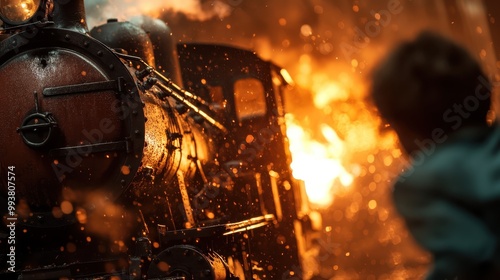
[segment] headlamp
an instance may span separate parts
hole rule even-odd
[[[41,0],[0,0],[0,18],[6,23],[13,25],[17,25],[25,23],[31,19],[36,13],[40,5]]]

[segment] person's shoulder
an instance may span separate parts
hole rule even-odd
[[[395,189],[397,188],[408,191],[416,190],[421,191],[427,191],[445,193],[473,193],[480,192],[484,188],[485,193],[492,189],[487,186],[493,185],[500,185],[500,177],[491,175],[500,174],[500,126],[494,126],[492,127],[477,129],[465,129],[453,135],[444,143],[436,148],[433,153],[418,161],[414,160],[407,170],[400,175],[395,184]],[[493,178],[497,178],[498,182],[487,182],[488,178]]]
[[[446,153],[454,162],[453,166],[458,166],[471,171],[472,172],[483,169],[487,166],[496,166],[500,169],[500,126],[494,125],[495,126],[480,128],[473,128],[462,131],[457,140],[453,140],[453,145],[450,145]]]
[[[441,182],[455,172],[468,156],[469,152],[466,148],[461,145],[455,143],[452,145],[445,145],[439,146],[431,153],[420,153],[410,158],[410,161],[407,167],[399,176],[395,185],[397,187],[417,187],[421,189],[425,187],[432,187],[437,182]]]

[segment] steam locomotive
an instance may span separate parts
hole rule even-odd
[[[317,232],[319,220],[309,208],[301,182],[293,178],[289,167],[291,161],[285,129],[283,102],[291,80],[284,70],[249,51],[228,46],[190,43],[174,44],[169,28],[160,20],[142,17],[126,22],[111,21],[87,31],[83,0],[8,0],[1,3],[0,66],[1,101],[0,142],[0,211],[4,219],[0,231],[0,265],[3,279],[186,279],[305,279],[304,257]]]

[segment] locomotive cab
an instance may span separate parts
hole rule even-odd
[[[293,82],[286,71],[271,62],[263,60],[253,52],[229,46],[197,43],[180,43],[178,47],[182,77],[185,85],[189,90],[199,93],[212,107],[216,107],[218,115],[224,116],[221,120],[224,125],[230,129],[231,141],[224,139],[218,145],[218,155],[222,165],[227,165],[237,186],[246,186],[236,193],[245,194],[245,201],[241,201],[240,209],[245,215],[240,218],[272,215],[272,226],[255,230],[256,241],[253,245],[257,248],[252,254],[255,260],[272,259],[277,266],[286,266],[294,262],[287,272],[292,272],[301,266],[302,256],[307,249],[310,238],[318,232],[305,220],[318,224],[322,222],[314,221],[309,209],[302,182],[293,178],[290,167],[291,159],[284,118],[285,112],[284,103],[287,93]],[[294,253],[286,248],[297,248]],[[306,271],[300,271],[305,278]],[[288,277],[285,272],[281,277]],[[264,248],[274,248],[269,251]]]

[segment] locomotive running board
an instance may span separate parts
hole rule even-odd
[[[49,151],[49,155],[55,157],[60,157],[69,155],[74,154],[81,154],[85,155],[86,154],[106,152],[113,151],[120,151],[124,150],[128,153],[130,150],[130,146],[128,141],[120,141],[116,142],[112,142],[84,145],[68,147],[53,149]]]
[[[116,258],[117,259],[103,259],[99,261],[83,262],[78,262],[56,266],[50,266],[42,268],[38,268],[31,270],[25,270],[21,272],[11,273],[0,273],[1,279],[19,279],[28,280],[51,279],[100,279],[106,277],[113,276],[118,277],[125,276],[126,271],[122,271],[118,270],[112,273],[105,273],[107,265],[113,264],[117,268],[120,264],[120,259]]]
[[[158,231],[162,242],[166,243],[173,240],[191,238],[199,238],[215,236],[220,235],[224,236],[251,230],[268,225],[272,221],[276,219],[273,214],[267,214],[267,215],[256,217],[239,222],[217,225],[212,226],[196,227],[188,229],[176,230],[172,231],[168,231],[165,225],[158,224]]]
[[[85,83],[54,87],[45,88],[43,91],[43,95],[48,97],[64,95],[72,94],[91,93],[104,91],[111,90],[119,92],[122,92],[124,88],[124,77],[120,77],[116,80],[105,81],[99,82]]]

